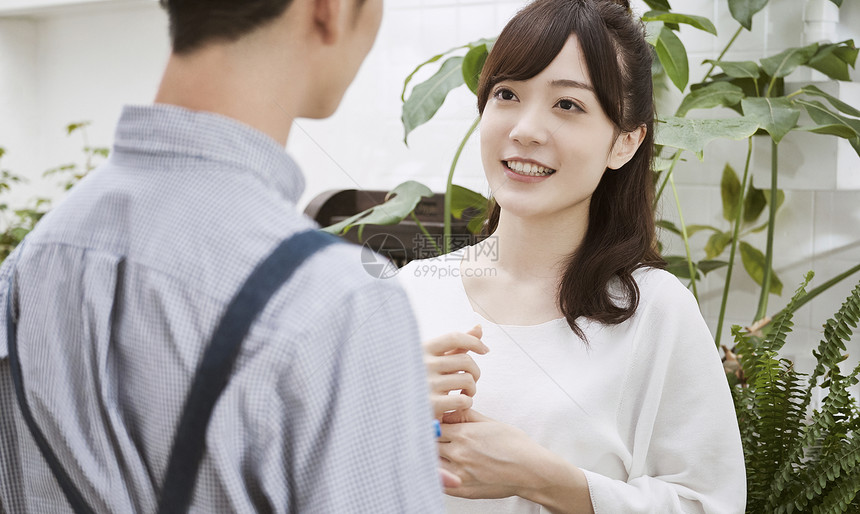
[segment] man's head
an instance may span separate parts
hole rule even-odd
[[[208,43],[218,41],[231,43],[282,16],[293,0],[159,0],[162,7],[166,9],[170,22],[170,35],[173,52],[178,55],[188,54]],[[354,0],[359,8],[366,0]]]
[[[159,0],[169,15],[172,54],[188,69],[200,70],[200,62],[219,63],[221,70],[209,75],[207,88],[236,83],[254,81],[254,95],[265,95],[283,107],[291,98],[300,104],[288,113],[294,117],[322,118],[333,113],[371,47],[380,25],[383,0]],[[217,60],[210,57],[216,54],[221,56]],[[247,90],[240,93],[247,97]]]

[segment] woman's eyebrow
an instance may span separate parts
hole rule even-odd
[[[589,91],[594,92],[594,88],[589,84],[574,80],[566,79],[557,79],[549,82],[550,87],[566,87],[584,89]]]

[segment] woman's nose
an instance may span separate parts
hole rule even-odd
[[[549,133],[545,123],[539,113],[533,112],[525,109],[516,120],[508,137],[524,146],[540,145],[545,144],[549,138]]]

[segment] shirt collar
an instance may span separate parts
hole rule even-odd
[[[111,158],[121,164],[158,168],[175,168],[184,161],[195,161],[206,160],[241,169],[253,174],[276,190],[290,202],[297,203],[305,187],[304,178],[296,163],[279,143],[262,132],[231,118],[210,112],[194,111],[174,105],[157,104],[146,106],[124,106],[116,131],[113,151]]]

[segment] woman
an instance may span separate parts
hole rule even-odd
[[[689,291],[665,270],[656,248],[652,200],[653,109],[650,53],[641,24],[631,16],[628,2],[604,0],[536,0],[516,15],[502,31],[485,65],[478,90],[482,163],[496,204],[487,226],[492,235],[477,245],[437,259],[410,263],[399,274],[419,319],[435,410],[443,422],[439,448],[443,467],[462,478],[460,487],[447,488],[449,512],[596,512],[600,513],[743,512],[745,500],[744,458],[730,393],[713,340]],[[467,334],[440,336],[480,324]]]

